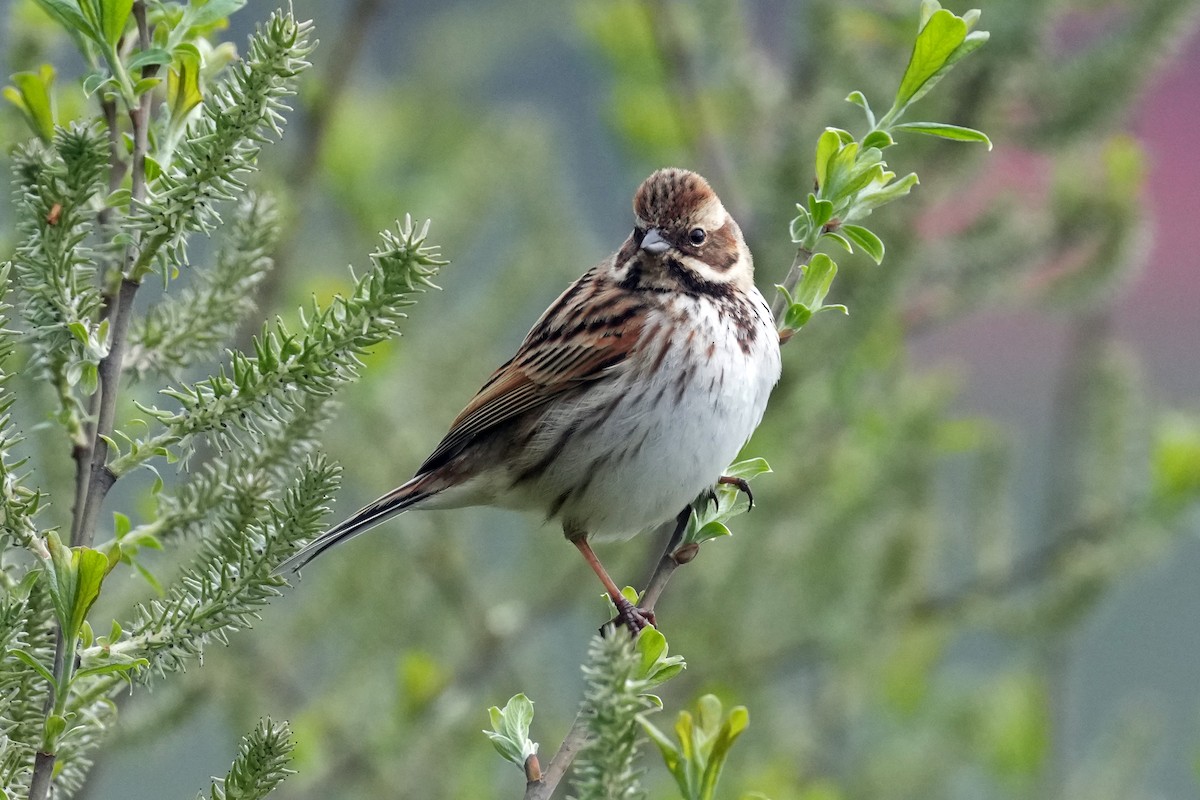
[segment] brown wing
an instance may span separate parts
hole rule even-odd
[[[644,316],[638,314],[644,302],[633,293],[620,289],[599,275],[599,267],[583,275],[552,304],[533,327],[512,359],[496,370],[473,399],[455,419],[445,437],[417,471],[419,475],[443,465],[483,433],[545,404],[563,393],[603,377],[627,359],[641,332]]]

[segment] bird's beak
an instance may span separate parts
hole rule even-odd
[[[653,255],[660,255],[669,249],[670,245],[660,234],[658,228],[651,228],[647,232],[642,240],[640,247],[642,250]]]

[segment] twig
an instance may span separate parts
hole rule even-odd
[[[141,283],[126,272],[122,279],[112,311],[111,339],[108,353],[99,363],[99,401],[97,410],[87,491],[82,509],[77,509],[73,540],[84,546],[89,546],[94,538],[95,524],[102,503],[116,476],[107,468],[108,437],[112,434],[128,333],[133,314],[133,303]],[[143,202],[146,196],[146,158],[149,147],[149,123],[154,96],[151,91],[141,96],[138,107],[130,112],[134,138],[132,158],[131,207]],[[140,49],[147,50],[152,46],[144,0],[139,0],[133,4],[132,13],[137,23]],[[126,247],[125,265],[133,264],[137,253],[134,245]],[[153,77],[159,68],[156,64],[143,67],[142,78]]]
[[[803,276],[805,269],[815,254],[805,247],[799,247],[797,251],[792,264],[780,285],[789,293],[793,293],[796,287]],[[772,302],[771,312],[777,323],[786,310],[785,306],[786,300],[782,292],[777,292]],[[790,336],[781,339],[781,344],[789,340]]]
[[[1054,399],[1050,445],[1051,478],[1044,515],[1047,530],[1060,529],[1073,524],[1081,515],[1084,490],[1080,474],[1080,464],[1088,436],[1088,397],[1094,394],[1093,374],[1111,340],[1112,307],[1107,303],[1097,308],[1086,310],[1076,315],[1070,330],[1070,340],[1059,375],[1060,379]],[[1062,698],[1067,676],[1064,643],[1057,638],[1043,638],[1036,656],[1041,663],[1047,684],[1049,746],[1039,774],[1039,785],[1045,797],[1063,794],[1065,781],[1065,710]]]
[[[576,717],[567,735],[542,775],[541,780],[528,782],[523,800],[549,800],[575,758],[587,742],[586,719],[581,711]]]
[[[98,389],[89,396],[86,417],[83,421],[82,437],[73,442],[72,457],[75,463],[75,491],[72,515],[71,546],[82,545],[80,523],[82,519],[88,490],[96,428],[96,419],[99,409],[101,395]],[[115,99],[105,96],[100,99],[101,112],[106,126],[109,145],[109,174],[108,189],[110,194],[120,188],[125,173],[126,165],[122,157],[124,150],[122,142]],[[100,321],[110,318],[115,301],[112,292],[108,290],[107,267],[109,259],[105,258],[98,276],[101,289],[102,302],[100,312]],[[112,210],[106,203],[97,213],[97,224],[102,235],[107,235],[111,222]]]
[[[105,438],[112,433],[124,351],[134,298],[139,284],[126,278],[122,280],[112,315],[112,330],[109,353],[99,363],[99,400],[92,398],[91,405],[97,409],[95,424],[91,427],[90,466],[83,471],[87,450],[77,443],[72,451],[77,463],[76,483],[76,501],[72,521],[72,545],[90,546],[94,538],[95,521],[102,501],[115,478],[106,468],[107,446]],[[149,146],[148,131],[154,93],[147,92],[142,95],[137,108],[130,111],[134,137],[132,160],[132,204],[144,201],[146,192],[145,161]],[[49,796],[57,754],[39,751],[36,755],[30,782],[29,800],[44,800]],[[60,627],[56,633],[56,652],[53,672],[54,680],[45,712],[48,717],[52,710],[55,686],[62,687],[74,669],[74,664],[68,664],[68,651],[74,652],[74,643],[66,642]],[[131,12],[137,24],[140,50],[149,50],[151,43],[144,0],[136,0]],[[114,105],[112,109],[104,108],[106,119],[110,124],[110,159],[118,159],[113,140],[116,118]],[[158,70],[157,64],[143,68],[142,77],[152,77]],[[125,252],[125,263],[132,263],[135,251],[130,245]],[[110,184],[118,179],[110,176]]]

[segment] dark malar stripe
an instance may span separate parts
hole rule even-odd
[[[734,293],[733,287],[726,283],[707,281],[688,269],[677,259],[668,256],[662,260],[669,272],[681,285],[681,289],[686,293],[694,295],[702,295],[722,299],[730,299]]]

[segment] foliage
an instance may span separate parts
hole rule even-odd
[[[863,92],[854,90],[846,100],[863,108],[869,130],[859,140],[842,128],[826,128],[818,139],[815,152],[815,190],[809,193],[805,203],[796,205],[799,215],[790,222],[791,236],[799,251],[791,274],[778,289],[785,303],[775,306],[783,336],[790,336],[820,310],[832,309],[848,313],[844,305],[823,305],[838,265],[826,254],[814,252],[822,241],[833,241],[852,253],[856,244],[877,264],[881,264],[886,249],[879,235],[857,223],[878,207],[907,195],[918,182],[916,172],[897,178],[883,159],[883,150],[896,144],[896,135],[905,131],[953,140],[991,144],[986,135],[974,129],[945,123],[899,121],[914,103],[926,95],[956,63],[984,44],[990,36],[984,31],[972,31],[982,12],[975,8],[960,17],[941,7],[936,0],[922,0],[920,24],[911,55],[889,111],[877,120]],[[801,272],[795,298],[791,293]]]
[[[650,658],[651,669],[647,671],[643,654],[649,637],[639,636],[637,644],[623,631],[609,627],[607,635],[596,635],[590,642],[587,662],[583,669],[586,684],[581,712],[589,737],[578,759],[574,775],[573,786],[577,800],[613,800],[645,797],[634,762],[638,739],[637,719],[642,712],[655,706],[647,694],[653,683],[651,672],[657,659]],[[649,627],[644,633],[652,637],[658,632]]]
[[[776,800],[971,796],[1130,797],[1163,787],[1197,752],[1183,694],[1161,735],[1144,701],[1120,713],[1131,677],[1105,697],[1103,720],[1085,730],[1061,722],[1089,708],[1067,679],[1106,667],[1129,676],[1148,655],[1135,647],[1095,645],[1148,583],[1169,593],[1195,526],[1194,409],[1182,408],[1127,346],[1122,290],[1148,254],[1142,146],[1127,133],[1138,94],[1191,29],[1192,0],[1105,3],[987,5],[988,43],[891,124],[934,119],[989,132],[995,155],[913,130],[893,132],[883,171],[922,176],[904,199],[855,222],[886,244],[886,264],[872,267],[873,238],[819,239],[838,276],[815,256],[788,293],[811,310],[846,305],[852,315],[820,314],[785,351],[784,377],[750,449],[774,468],[754,481],[755,508],[676,577],[656,611],[673,647],[692,656],[692,668],[657,690],[673,710],[710,691],[746,704],[755,715],[722,775],[722,797],[760,790]],[[812,156],[826,126],[852,132],[859,149],[874,123],[845,94],[856,86],[880,120],[895,97],[919,20],[913,0],[876,3],[602,0],[408,5],[307,3],[323,35],[286,140],[262,151],[256,194],[277,189],[280,235],[253,291],[271,331],[302,338],[305,324],[293,310],[343,291],[339,265],[405,208],[421,208],[461,267],[437,279],[449,291],[412,311],[411,348],[377,344],[345,405],[297,391],[258,420],[262,434],[199,432],[187,472],[176,475],[145,449],[129,460],[110,502],[123,516],[97,524],[97,551],[119,538],[122,560],[105,581],[91,620],[120,618],[119,642],[132,641],[136,606],[168,602],[177,563],[197,571],[211,531],[230,530],[264,494],[278,507],[332,418],[324,444],[344,468],[339,510],[360,506],[408,474],[456,411],[565,283],[614,249],[626,223],[629,190],[654,167],[676,164],[704,172],[745,229],[762,286],[783,285],[798,248],[788,228],[822,192]],[[288,714],[297,732],[290,792],[300,797],[512,797],[513,777],[478,735],[480,697],[534,696],[542,759],[574,715],[585,636],[600,622],[591,579],[555,535],[501,512],[414,515],[344,551],[263,615],[253,634],[205,651],[204,666],[128,694],[117,675],[87,678],[121,709],[98,702],[106,758],[193,764],[200,749],[164,734],[182,727],[199,740],[252,729],[263,712]],[[5,572],[0,641],[53,665],[55,622],[43,580],[19,547],[70,516],[71,477],[53,410],[77,409],[76,440],[88,435],[87,361],[103,362],[96,316],[87,339],[66,342],[80,380],[67,402],[25,366],[33,345],[23,324],[3,431]],[[88,120],[106,138],[105,105],[116,108],[125,163],[135,149],[128,109],[99,45],[80,33],[91,97],[76,92],[60,31],[30,1],[10,3],[12,125],[0,126],[6,146],[35,130],[52,171],[64,171],[48,121]],[[176,151],[231,55],[218,19],[239,3],[151,4],[158,80],[146,174],[179,162]],[[141,383],[124,388],[114,428],[145,444],[167,430],[129,401],[175,415],[177,401],[153,395],[163,377],[182,393],[204,382],[248,311],[207,295],[226,313],[192,351],[166,343],[173,320],[204,321],[184,308],[161,326],[131,319],[124,364]],[[44,729],[45,679],[10,656],[0,673],[0,777],[18,787]],[[135,307],[156,315],[224,268],[244,206],[225,205],[213,249],[191,236],[186,270],[164,248],[150,263],[172,281],[146,280]],[[103,233],[86,240],[105,304],[138,253],[116,237],[135,205],[128,166],[118,187],[104,180],[89,209]],[[615,575],[637,575],[662,546],[646,537],[601,553]],[[56,790],[80,785],[94,741],[65,738]],[[130,796],[127,770],[103,770],[88,786],[97,798]],[[653,758],[638,779],[651,797],[677,794],[674,777]],[[144,78],[131,22],[118,52],[132,88]],[[969,380],[979,372],[1005,376],[980,417]],[[16,253],[28,215],[18,210],[0,230],[5,250]],[[929,369],[929,351],[960,351],[970,370]],[[1016,351],[1039,357],[1034,381],[1009,374]],[[1019,319],[980,346],[976,311],[990,321]],[[156,797],[176,791],[148,774],[134,779]],[[163,469],[157,495],[139,491],[156,477],[134,463]],[[1170,372],[1186,376],[1192,363],[1176,350]],[[148,355],[145,333],[178,356]],[[165,593],[124,576],[141,568]],[[231,346],[255,356],[245,333]]]
[[[251,733],[244,737],[239,745],[238,754],[224,780],[214,781],[209,797],[213,800],[257,800],[271,793],[293,771],[287,768],[293,746],[290,730],[286,723],[274,723],[268,719],[263,719]],[[196,799],[204,798],[202,793]]]
[[[713,800],[716,788],[724,763],[733,744],[749,724],[749,715],[745,706],[735,706],[724,716],[721,702],[716,696],[709,694],[698,698],[695,715],[685,710],[679,712],[674,729],[679,741],[678,745],[646,719],[640,720],[644,730],[659,749],[668,769],[674,778],[684,800]]]
[[[54,1],[39,6],[71,36],[88,67],[82,88],[99,102],[100,120],[55,125],[51,68],[16,76],[8,96],[38,136],[15,150],[12,162],[17,241],[11,261],[0,267],[0,289],[17,293],[22,330],[0,330],[0,466],[4,525],[0,534],[0,690],[6,698],[0,718],[0,787],[5,795],[40,799],[77,790],[86,779],[93,751],[115,727],[118,691],[201,660],[206,645],[249,627],[286,583],[272,571],[302,543],[322,531],[326,504],[338,485],[339,467],[316,450],[316,432],[329,418],[332,393],[356,375],[363,356],[390,337],[442,262],[411,219],[384,233],[370,268],[322,309],[314,303],[294,335],[278,320],[252,342],[252,355],[230,346],[214,376],[161,392],[178,410],[137,405],[153,423],[134,419],[119,401],[131,378],[143,381],[208,368],[255,308],[252,292],[270,269],[280,227],[273,200],[244,183],[263,147],[281,134],[286,104],[311,48],[311,26],[279,11],[251,37],[245,56],[234,63],[226,47],[208,40],[242,3],[215,0],[147,5],[129,0]],[[57,455],[75,460],[74,501],[69,535],[42,517],[43,493],[33,487],[14,414],[37,420],[39,383],[58,397],[58,409],[48,416],[68,437]],[[228,776],[212,786],[211,798],[263,798],[285,778],[291,745],[288,727],[264,721],[244,739]],[[99,511],[111,487],[135,467],[188,459],[204,436],[209,444],[191,478],[156,479],[157,514],[135,527],[135,511],[114,512],[112,536],[96,547]],[[112,621],[98,637],[87,620],[118,572],[132,566],[158,595],[135,603],[127,622]],[[213,266],[196,270],[180,289],[166,280],[180,276],[193,233],[222,233]],[[195,543],[180,572],[164,585],[144,560],[148,552]],[[162,273],[167,298],[144,313],[133,305],[143,279],[155,267]],[[18,344],[26,351],[25,382],[14,391],[8,365]],[[235,201],[231,223],[224,225],[217,206]]]

